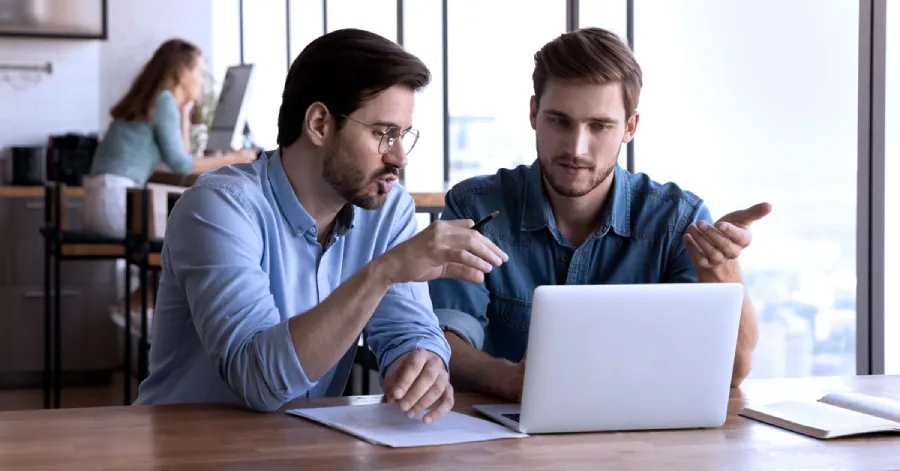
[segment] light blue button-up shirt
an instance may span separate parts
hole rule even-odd
[[[162,255],[162,271],[154,317],[149,377],[141,384],[137,404],[191,402],[240,402],[255,410],[275,410],[294,397],[337,396],[343,393],[357,346],[353,345],[336,365],[317,381],[310,381],[299,362],[288,330],[288,319],[312,309],[372,259],[417,233],[413,199],[397,184],[379,210],[364,210],[347,205],[337,216],[331,238],[324,249],[317,241],[316,222],[298,201],[284,171],[279,151],[264,154],[257,162],[224,168],[202,176],[180,199],[169,218]],[[437,353],[448,365],[451,352],[433,313],[427,285],[422,282],[392,285],[366,326],[369,342],[381,367],[381,376],[399,356],[419,348]]]

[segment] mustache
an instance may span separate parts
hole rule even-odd
[[[373,180],[376,180],[386,176],[394,176],[395,178],[399,178],[399,167],[394,166],[390,165],[385,165],[373,173]]]
[[[562,155],[553,158],[552,161],[555,164],[560,164],[573,167],[591,168],[595,167],[594,166],[593,162],[587,159],[582,159],[569,155]]]

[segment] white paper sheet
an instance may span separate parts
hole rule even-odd
[[[496,423],[454,412],[449,413],[436,422],[427,425],[422,422],[423,415],[410,419],[400,410],[397,404],[378,403],[378,404],[300,409],[290,409],[287,413],[319,422],[374,444],[395,447],[431,446],[512,438],[524,438],[528,435],[515,432]]]

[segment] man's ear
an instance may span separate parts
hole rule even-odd
[[[317,146],[322,146],[333,131],[333,127],[334,122],[326,106],[320,102],[315,102],[308,107],[304,118],[304,132],[308,137],[311,143]]]
[[[633,138],[637,128],[639,120],[639,112],[635,111],[632,115],[626,122],[626,131],[623,137],[623,143],[629,143]]]
[[[538,108],[538,102],[535,96],[532,96],[530,100],[530,122],[533,130],[536,130],[536,124]]]

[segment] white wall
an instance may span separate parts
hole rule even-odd
[[[212,0],[129,0],[109,2],[109,36],[107,41],[24,39],[0,38],[0,63],[35,64],[53,63],[53,75],[16,73],[5,75],[0,72],[0,147],[43,144],[50,134],[70,132],[96,132],[102,134],[110,120],[108,111],[125,92],[136,74],[160,44],[171,37],[179,37],[195,43],[210,57],[212,46]]]
[[[104,129],[110,123],[109,110],[124,95],[134,78],[159,45],[167,39],[178,37],[194,43],[209,57],[212,46],[212,0],[130,0],[109,2],[109,41],[103,43],[99,66],[102,91],[99,104],[100,126]]]

